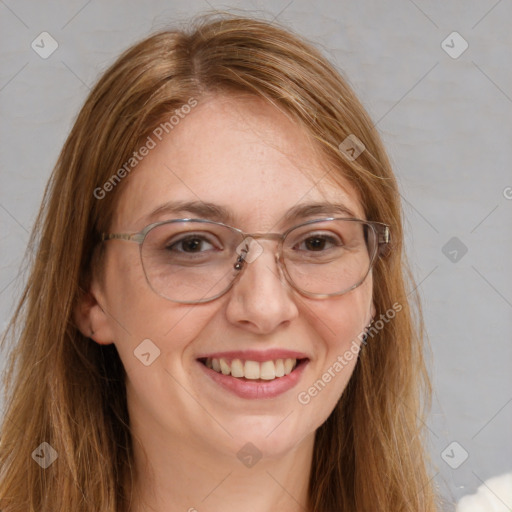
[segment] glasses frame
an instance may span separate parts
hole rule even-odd
[[[191,222],[223,226],[235,232],[241,236],[241,243],[248,239],[265,239],[277,241],[278,245],[275,254],[276,263],[287,283],[295,290],[305,297],[323,299],[345,294],[361,285],[369,274],[378,258],[387,254],[390,249],[391,235],[390,226],[382,222],[370,221],[349,217],[328,217],[307,221],[289,228],[283,233],[268,232],[264,233],[247,233],[237,228],[224,223],[202,218],[186,218],[161,221],[149,224],[140,231],[135,233],[101,233],[101,242],[119,240],[134,242],[138,244],[141,264],[146,280],[151,290],[159,296],[172,302],[186,304],[196,304],[210,302],[226,294],[239,279],[243,271],[245,261],[243,255],[239,255],[234,265],[235,269],[240,271],[231,282],[227,288],[210,298],[191,301],[182,301],[168,298],[155,290],[149,281],[142,256],[142,246],[146,237],[151,230],[162,225],[180,222]],[[377,244],[374,250],[374,254],[370,254],[370,264],[367,272],[357,283],[345,290],[328,294],[321,294],[309,292],[298,287],[291,278],[285,264],[283,254],[283,244],[290,232],[307,225],[336,220],[356,222],[370,227],[376,235]]]

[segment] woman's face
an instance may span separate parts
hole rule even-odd
[[[147,284],[136,242],[107,241],[105,281],[93,283],[92,291],[100,306],[90,317],[97,343],[115,343],[127,373],[127,396],[133,431],[150,433],[155,442],[184,442],[216,457],[234,456],[249,441],[264,455],[275,456],[286,453],[311,435],[327,419],[346,386],[358,358],[343,357],[347,351],[357,353],[358,337],[370,320],[372,305],[371,273],[361,286],[341,296],[325,299],[307,298],[289,287],[281,275],[275,260],[276,241],[258,240],[263,251],[254,261],[245,264],[242,275],[225,295],[209,302],[193,305],[174,303],[156,294]],[[215,96],[199,104],[164,137],[149,152],[127,179],[110,229],[114,233],[136,233],[154,221],[199,216],[193,211],[151,213],[170,202],[185,201],[216,204],[231,213],[230,224],[247,232],[284,232],[287,228],[312,219],[333,216],[330,210],[286,221],[285,216],[290,209],[312,203],[341,204],[348,212],[337,215],[364,218],[363,209],[353,188],[345,181],[343,189],[327,178],[328,166],[314,151],[302,129],[269,104],[254,98],[230,98]],[[265,381],[220,375],[197,359],[217,355],[230,363],[233,358],[258,362],[288,358],[308,359],[288,376]],[[315,391],[309,389],[322,379]]]

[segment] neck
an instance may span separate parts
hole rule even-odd
[[[249,447],[237,453],[224,453],[215,447],[205,445],[201,439],[192,439],[188,436],[170,435],[162,432],[148,431],[134,425],[133,435],[135,474],[130,512],[216,512],[220,510],[224,512],[260,512],[264,510],[279,510],[283,512],[306,512],[310,471],[313,456],[314,434],[309,435],[290,451],[277,457],[266,457],[263,453],[261,459],[254,463],[257,450]]]

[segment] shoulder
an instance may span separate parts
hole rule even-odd
[[[476,493],[462,497],[457,505],[456,512],[505,512],[509,510],[503,503],[512,503],[512,473],[508,473],[503,475],[491,478],[478,488]]]

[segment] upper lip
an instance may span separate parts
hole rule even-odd
[[[214,358],[218,359],[222,358],[226,360],[231,360],[235,359],[248,360],[259,362],[281,359],[308,359],[307,355],[301,352],[281,349],[269,349],[264,351],[254,350],[231,351],[219,352],[215,352],[201,355],[196,359]]]

